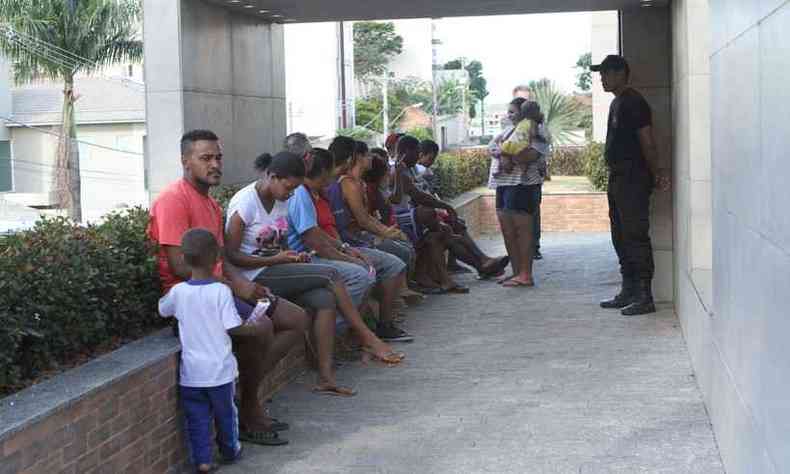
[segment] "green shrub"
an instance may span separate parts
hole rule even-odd
[[[486,148],[476,148],[455,151],[440,154],[433,167],[438,179],[439,186],[438,193],[444,199],[451,199],[487,183],[489,175],[490,163],[490,157]]]
[[[357,127],[340,129],[336,132],[338,136],[345,136],[351,138],[355,140],[362,141],[366,142],[370,140],[374,137],[375,132],[369,129],[359,126],[355,126]]]
[[[215,199],[219,204],[223,210],[223,214],[226,209],[232,197],[246,185],[222,185],[220,186],[212,187],[210,190],[211,197]]]
[[[551,175],[558,176],[584,176],[586,173],[586,156],[584,147],[569,146],[567,147],[556,147],[552,152],[549,168]]]
[[[160,287],[157,275],[155,250],[147,239],[145,231],[149,220],[147,209],[136,208],[111,215],[101,224],[82,227],[64,218],[43,218],[33,229],[4,237],[0,243],[0,393],[8,392],[26,380],[34,379],[42,372],[123,340],[139,337],[164,324],[156,313]]]
[[[601,143],[591,142],[584,148],[585,162],[585,173],[596,190],[605,191],[608,189],[608,174],[609,174],[604,155],[604,147]]]
[[[421,141],[431,139],[429,140],[433,140],[434,138],[432,129],[428,127],[416,127],[418,128],[413,128],[407,131],[406,133],[416,138]]]

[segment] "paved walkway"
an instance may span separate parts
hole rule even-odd
[[[472,295],[434,297],[408,314],[407,328],[419,338],[403,348],[409,355],[403,367],[386,369],[345,364],[339,372],[340,381],[354,386],[360,393],[353,399],[323,398],[309,393],[310,373],[277,395],[272,405],[273,414],[292,423],[289,447],[270,448],[248,445],[245,460],[238,466],[223,468],[222,472],[323,473],[723,473],[721,463],[703,403],[695,382],[676,317],[668,307],[653,316],[628,318],[598,308],[597,301],[616,290],[615,260],[606,235],[545,235],[543,261],[538,263],[539,289],[504,289],[493,283],[469,280]],[[498,252],[503,248],[498,241],[485,241],[485,246]]]

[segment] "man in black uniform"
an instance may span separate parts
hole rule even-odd
[[[610,106],[605,154],[606,161],[610,171],[608,197],[613,245],[618,256],[622,275],[622,285],[620,293],[612,299],[601,302],[601,307],[621,309],[623,315],[629,316],[654,313],[655,309],[652,293],[652,281],[654,274],[653,254],[649,232],[649,211],[650,197],[655,186],[665,191],[670,187],[666,172],[658,168],[657,151],[653,135],[651,109],[641,94],[628,86],[630,69],[624,57],[610,54],[600,65],[591,66],[592,71],[600,72],[603,89],[616,95]]]

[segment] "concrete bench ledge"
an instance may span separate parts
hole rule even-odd
[[[25,427],[45,418],[58,410],[63,410],[118,380],[127,377],[156,363],[167,357],[181,352],[178,339],[173,337],[170,329],[163,329],[152,335],[131,343],[73,369],[65,372],[0,400],[0,444]]]

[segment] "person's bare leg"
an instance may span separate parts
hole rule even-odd
[[[380,322],[385,324],[393,322],[393,310],[394,306],[393,302],[398,295],[401,287],[403,287],[406,283],[406,275],[405,272],[380,283],[380,289],[381,295],[380,314]]]
[[[459,286],[451,277],[447,269],[445,257],[445,252],[449,245],[449,241],[452,237],[452,234],[446,233],[433,233],[431,236],[430,245],[431,255],[430,259],[433,264],[433,276],[443,290],[448,290]]]
[[[473,251],[465,240],[462,235],[454,234],[448,241],[448,248],[453,256],[462,262],[474,268],[479,273],[483,271],[484,265],[483,259]]]
[[[512,273],[511,277],[517,275],[520,271],[521,260],[520,249],[517,244],[518,238],[517,232],[513,218],[512,213],[499,211],[497,214],[504,240],[506,248],[511,260]]]
[[[304,335],[308,327],[309,318],[306,312],[298,306],[286,300],[278,300],[277,308],[271,318],[274,325],[274,339],[271,350],[267,352],[264,362],[264,370],[268,371],[274,368],[277,362],[289,352],[292,347],[299,343],[303,342]]]
[[[518,274],[508,282],[512,286],[530,286],[534,285],[533,270],[533,265],[535,250],[535,234],[534,230],[535,222],[535,214],[519,213],[513,215],[513,221],[515,226],[518,239],[516,244],[520,255]]]
[[[245,357],[257,367],[245,383],[242,383],[242,392],[247,394],[247,396],[242,395],[242,406],[240,410],[240,419],[247,429],[255,431],[261,429],[268,430],[271,425],[271,420],[261,409],[263,405],[260,401],[259,390],[261,381],[290,350],[295,345],[302,342],[308,323],[308,316],[302,308],[284,299],[279,299],[276,310],[271,317],[274,329],[274,334],[270,343],[265,346],[265,351],[261,358],[261,346],[257,344],[249,349],[251,353]]]
[[[340,282],[335,282],[332,288],[335,295],[337,304],[343,318],[358,337],[363,349],[367,348],[377,356],[383,356],[394,353],[393,348],[389,345],[379,339],[367,326],[358,310],[354,305],[350,295],[346,287]]]
[[[237,349],[239,370],[239,380],[241,388],[240,395],[241,401],[239,415],[241,423],[253,429],[260,429],[261,407],[258,390],[261,380],[265,375],[264,360],[265,356],[261,358],[261,351],[268,353],[273,345],[274,335],[272,322],[267,321],[268,327],[255,336],[233,336],[233,342]],[[263,429],[268,429],[270,424]]]

